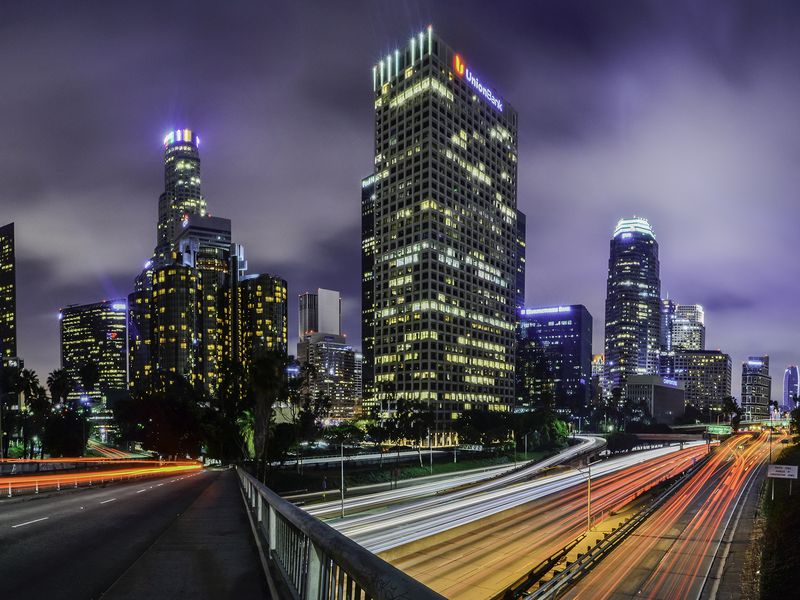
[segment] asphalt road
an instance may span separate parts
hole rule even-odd
[[[176,597],[176,592],[191,593],[182,597],[219,597],[229,585],[239,598],[267,597],[266,588],[233,472],[202,471],[198,473],[114,485],[19,502],[0,502],[0,588],[6,598],[90,599],[131,597],[145,580],[150,587],[147,598]],[[215,586],[206,591],[207,582],[193,591],[194,582],[202,572],[215,574]],[[170,562],[162,561],[165,546],[171,549]],[[217,521],[207,518],[211,513],[226,517]]]

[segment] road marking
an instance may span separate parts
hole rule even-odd
[[[146,487],[145,489],[138,490],[136,493],[138,493],[136,494],[144,492],[146,491]]]
[[[164,486],[163,485],[163,483],[158,483],[156,487]]]
[[[42,518],[41,518],[30,521],[15,525],[12,526],[12,528],[15,528],[24,526],[38,522],[49,519],[49,517],[44,517]]]
[[[101,501],[100,504],[104,504],[118,500],[115,498],[111,498],[113,499],[104,500],[106,501]]]

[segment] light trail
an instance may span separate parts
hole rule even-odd
[[[731,437],[673,497],[572,590],[566,597],[598,599],[637,596],[644,598],[680,598],[697,597],[705,583],[705,577],[716,553],[713,547],[723,534],[729,516],[741,500],[743,491],[758,467],[764,462],[768,454],[768,435],[763,434],[753,441],[745,441],[742,436]]]
[[[161,462],[132,460],[133,461],[114,461],[115,466],[122,462],[128,464],[127,468],[118,468],[99,470],[44,473],[21,475],[15,475],[0,477],[0,494],[6,493],[11,496],[15,492],[66,487],[89,483],[105,483],[111,481],[141,477],[157,476],[199,471],[203,468],[200,463],[192,461]]]
[[[510,482],[497,481],[423,500],[407,503],[371,514],[331,521],[331,525],[374,552],[381,552],[476,521],[550,495],[564,492],[577,485],[585,486],[586,474],[572,470],[525,482],[521,476]],[[615,457],[591,468],[593,480],[630,467],[637,467],[638,477],[644,476],[656,481],[665,478],[670,471],[662,462],[648,463],[653,459],[671,460],[667,456],[679,454],[676,464],[679,471],[688,467],[692,461],[706,452],[705,444],[690,446],[681,453],[676,446],[640,452],[629,456]],[[594,512],[600,514],[641,491],[641,482],[625,487],[619,487],[606,503],[598,503]],[[647,465],[653,471],[644,471],[641,465]]]
[[[386,534],[406,539],[407,530],[415,533],[407,538],[418,541],[383,551],[382,556],[394,565],[447,597],[485,599],[493,596],[513,584],[538,563],[585,532],[587,516],[586,474],[572,471],[516,485],[509,489],[497,491],[508,495],[490,499],[483,493],[468,510],[458,505],[471,499],[456,502],[451,513],[443,512],[438,520],[409,514],[404,525],[400,521]],[[703,444],[690,446],[681,451],[677,447],[660,449],[614,458],[592,467],[592,519],[596,522],[627,505],[646,490],[686,470],[708,451]],[[384,541],[366,536],[354,538],[361,543],[378,544]],[[463,510],[474,511],[475,518],[461,525]],[[425,536],[426,531],[436,530],[441,525],[439,535]],[[448,520],[460,526],[456,529],[446,528]]]

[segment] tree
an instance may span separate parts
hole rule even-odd
[[[47,381],[47,385],[50,391],[51,397],[55,404],[67,404],[68,395],[74,388],[74,382],[65,369],[56,369],[48,375]]]
[[[20,371],[17,367],[9,366],[0,363],[0,458],[8,457],[8,451],[12,435],[18,429],[20,421],[19,415],[19,411],[11,411],[11,406],[17,404],[17,400],[21,387]]]
[[[391,439],[391,432],[386,423],[380,420],[374,420],[366,424],[366,433],[367,437],[378,449],[380,456],[380,467],[383,468],[383,447],[384,443]]]
[[[32,391],[30,396],[26,396],[30,417],[31,432],[29,457],[34,458],[35,437],[38,437],[40,441],[40,457],[43,458],[44,452],[44,436],[48,420],[52,414],[52,405],[48,397],[45,388],[38,386]]]
[[[739,426],[742,414],[742,409],[733,396],[728,396],[723,399],[722,409],[723,413],[727,415],[733,431],[738,431]]]
[[[393,419],[394,432],[400,439],[411,441],[412,445],[416,445],[418,451],[420,466],[422,466],[422,455],[421,451],[422,441],[428,432],[432,432],[435,422],[435,414],[429,405],[414,401],[398,400],[396,409]]]
[[[272,351],[259,351],[252,361],[249,384],[250,396],[252,403],[250,407],[253,412],[254,447],[257,475],[262,481],[266,481],[267,472],[269,467],[271,426],[274,416],[274,408],[277,403],[288,399],[288,390],[286,374],[287,359],[285,355]]]

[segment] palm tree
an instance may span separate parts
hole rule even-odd
[[[250,388],[252,400],[253,416],[253,435],[257,475],[265,482],[269,463],[269,452],[271,425],[274,415],[274,406],[279,402],[286,399],[288,395],[286,376],[285,372],[287,360],[285,356],[276,352],[265,351],[259,353],[253,360],[250,371]]]
[[[50,391],[51,397],[54,403],[59,403],[66,404],[68,394],[74,389],[74,381],[65,369],[56,369],[48,375],[47,382],[47,386]]]

